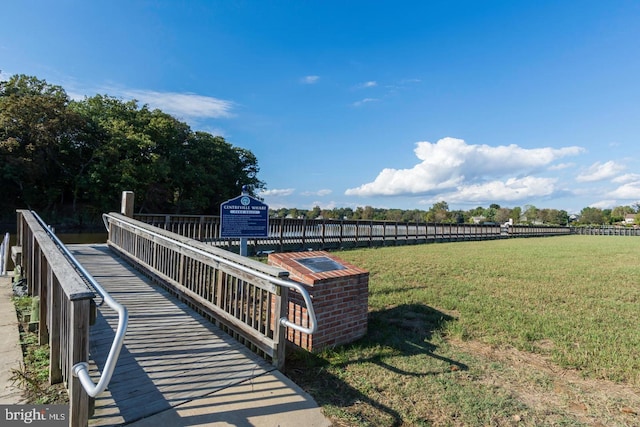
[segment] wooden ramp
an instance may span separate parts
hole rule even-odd
[[[160,287],[154,284],[111,252],[107,245],[67,245],[75,257],[118,302],[126,306],[129,312],[129,324],[119,360],[108,389],[95,399],[95,413],[88,424],[95,426],[128,424],[192,400],[203,397],[267,373],[276,368],[257,356]],[[96,383],[109,351],[118,319],[114,311],[105,305],[99,308],[96,323],[91,327],[90,340],[91,372]]]

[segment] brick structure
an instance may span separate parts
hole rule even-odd
[[[268,258],[269,264],[289,271],[291,279],[303,284],[311,296],[318,324],[318,331],[312,336],[289,329],[287,337],[288,341],[311,352],[319,351],[325,348],[352,342],[364,336],[367,331],[368,301],[368,287],[369,273],[324,251],[311,251],[309,252],[279,253],[270,254]],[[307,312],[303,300],[296,291],[289,291],[289,320],[308,326]]]

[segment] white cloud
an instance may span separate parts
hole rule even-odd
[[[640,179],[632,182],[626,183],[616,189],[608,195],[617,199],[620,199],[636,201],[640,200]]]
[[[614,200],[600,200],[602,201],[595,202],[589,205],[589,207],[604,209],[607,209],[612,208],[616,206],[616,201]]]
[[[630,174],[625,174],[612,179],[611,181],[615,183],[622,183],[622,184],[631,182],[636,181],[640,181],[640,174],[628,173]]]
[[[361,100],[354,102],[352,105],[356,107],[359,107],[367,103],[375,102],[379,101],[379,99],[373,98],[365,98]]]
[[[504,182],[497,180],[486,183],[470,185],[461,187],[447,199],[453,202],[480,202],[503,201],[513,201],[545,196],[552,194],[555,190],[555,183],[558,181],[554,178],[538,178],[529,176],[520,179],[510,178]]]
[[[356,88],[357,89],[363,89],[368,88],[375,87],[378,85],[376,81],[368,81],[357,85]]]
[[[309,75],[302,78],[301,79],[301,83],[306,84],[313,84],[317,83],[320,78],[319,76],[315,75]]]
[[[575,165],[575,163],[559,163],[561,164],[553,165],[549,166],[548,170],[553,171],[561,170],[574,167]]]
[[[589,182],[600,181],[612,178],[626,168],[625,167],[613,161],[609,161],[605,163],[597,162],[593,164],[585,171],[580,174],[576,177],[576,182]]]
[[[289,196],[293,194],[295,190],[296,189],[290,188],[286,189],[279,189],[263,190],[260,194],[260,196],[265,197],[276,197]]]
[[[147,90],[136,90],[127,89],[116,91],[123,97],[139,100],[143,104],[147,104],[152,108],[157,108],[167,113],[178,117],[201,118],[226,118],[234,116],[231,111],[235,105],[233,102],[216,98],[189,93],[162,92]]]
[[[301,193],[301,195],[306,196],[324,196],[328,195],[332,193],[332,190],[328,189],[320,189],[322,190],[314,191],[306,191]]]
[[[446,137],[434,144],[429,142],[418,142],[414,151],[420,162],[411,169],[397,169],[387,168],[380,172],[374,181],[346,190],[345,194],[352,196],[386,196],[432,194],[447,192],[467,191],[468,197],[487,199],[494,194],[500,194],[512,201],[518,193],[525,197],[532,195],[546,195],[550,193],[553,182],[547,179],[530,177],[517,179],[507,175],[530,173],[543,167],[562,157],[580,154],[584,150],[579,147],[525,149],[514,144],[508,146],[468,145],[464,140]],[[483,191],[488,196],[480,196]],[[498,183],[502,178],[507,181]]]

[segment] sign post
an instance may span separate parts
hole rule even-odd
[[[228,200],[221,204],[220,210],[221,222],[220,237],[225,238],[240,238],[240,255],[247,256],[247,238],[253,238],[268,237],[269,233],[268,218],[268,206],[262,202],[250,196],[244,190],[242,195],[233,199]]]

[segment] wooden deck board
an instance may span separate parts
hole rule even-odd
[[[207,395],[263,374],[276,368],[257,356],[160,287],[155,285],[111,252],[106,245],[68,245],[73,254],[108,292],[129,310],[129,326],[118,363],[107,391],[96,397],[95,412],[89,424],[94,426],[127,424],[198,397]],[[90,340],[91,376],[97,381],[111,346],[118,319],[115,312],[105,305],[99,308],[96,324],[91,327]]]

